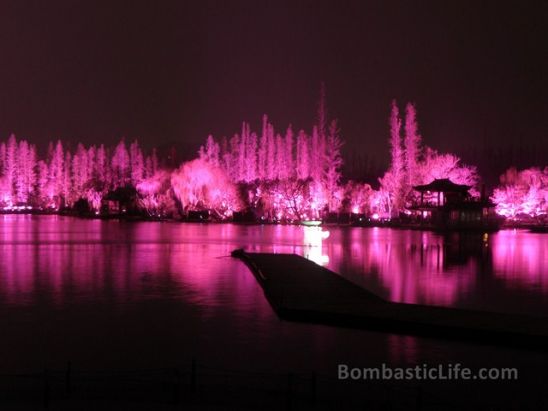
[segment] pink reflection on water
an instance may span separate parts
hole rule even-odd
[[[477,268],[472,258],[459,265],[452,265],[448,259],[451,249],[444,238],[428,232],[390,230],[378,228],[351,231],[347,239],[341,238],[341,244],[347,240],[350,251],[349,262],[332,254],[345,253],[344,247],[334,246],[330,258],[336,262],[329,267],[340,272],[351,280],[395,302],[415,303],[439,305],[453,305],[460,295],[467,293],[474,285]]]
[[[439,235],[429,232],[375,228],[329,228],[273,225],[255,226],[225,224],[213,225],[162,223],[127,223],[114,221],[82,220],[56,216],[1,215],[0,220],[0,303],[15,304],[31,304],[39,299],[60,305],[83,301],[113,301],[122,306],[143,300],[166,299],[181,299],[201,307],[202,313],[210,313],[229,304],[236,311],[252,312],[257,306],[263,313],[269,309],[254,279],[243,265],[229,257],[231,250],[242,247],[252,251],[300,254],[339,273],[355,283],[393,301],[450,306],[461,306],[462,301],[475,303],[488,299],[492,307],[513,297],[516,286],[525,291],[517,298],[536,297],[527,309],[542,303],[542,292],[548,292],[547,236],[520,231],[504,231],[488,236]]]
[[[119,309],[139,301],[181,299],[202,308],[204,312],[230,303],[237,307],[254,304],[259,316],[268,307],[254,279],[239,262],[230,258],[230,251],[235,248],[229,239],[238,233],[238,227],[147,223],[131,224],[109,221],[69,219],[55,216],[39,217],[14,215],[2,217],[0,249],[0,304],[29,305],[40,301],[56,305],[91,302],[111,302]],[[235,303],[241,297],[245,303]]]
[[[544,291],[548,291],[548,237],[544,234],[539,234],[531,233],[521,230],[505,230],[500,232],[492,238],[493,254],[493,263],[495,275],[499,278],[504,279],[507,283],[523,287],[537,287]]]
[[[224,224],[128,223],[113,221],[83,220],[54,216],[19,216],[0,216],[0,306],[5,314],[2,323],[4,352],[15,349],[13,357],[26,358],[33,368],[41,353],[64,362],[68,356],[94,361],[120,361],[125,364],[139,362],[152,347],[166,364],[182,353],[206,354],[215,361],[251,362],[277,366],[280,358],[291,359],[293,369],[300,369],[323,361],[333,367],[338,363],[363,358],[366,364],[387,359],[397,363],[416,364],[432,355],[445,356],[445,351],[436,353],[426,341],[420,339],[280,321],[273,312],[260,287],[245,265],[229,256],[230,251],[241,246],[254,251],[299,253],[320,262],[354,282],[388,298],[400,301],[451,305],[477,294],[482,301],[488,294],[504,304],[515,295],[516,288],[499,286],[518,283],[523,297],[533,301],[527,309],[547,308],[542,299],[546,292],[546,237],[532,237],[527,233],[515,240],[507,239],[504,232],[490,236],[486,247],[481,238],[466,240],[416,231],[329,227],[328,237],[326,227],[309,230],[298,226],[251,226]],[[46,327],[52,329],[43,342],[34,335],[44,335]],[[520,254],[522,245],[533,249],[526,255]],[[256,350],[250,361],[249,346]]]

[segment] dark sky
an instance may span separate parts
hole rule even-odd
[[[12,132],[42,146],[50,139],[112,144],[121,137],[138,138],[146,145],[166,146],[173,143],[194,152],[209,133],[228,136],[239,130],[242,119],[247,119],[258,130],[262,113],[268,113],[278,129],[284,130],[289,123],[309,131],[313,122],[320,81],[326,81],[330,115],[339,119],[347,150],[369,153],[380,159],[386,159],[389,105],[391,98],[417,103],[420,129],[426,143],[443,151],[454,150],[458,153],[485,140],[493,144],[545,144],[548,139],[548,16],[546,3],[518,2],[505,6],[497,2],[451,2],[281,1],[176,1],[17,1],[0,1],[0,137],[5,138]]]

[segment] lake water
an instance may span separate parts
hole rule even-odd
[[[9,372],[63,367],[68,359],[83,368],[124,368],[178,366],[193,358],[213,366],[255,370],[308,372],[314,371],[335,376],[337,363],[370,367],[384,362],[395,365],[463,363],[470,367],[503,365],[520,367],[524,380],[538,382],[538,374],[546,375],[548,360],[545,354],[315,325],[289,323],[277,319],[250,271],[239,261],[228,257],[233,249],[243,247],[250,251],[298,253],[393,301],[523,313],[548,316],[548,236],[512,230],[487,235],[440,235],[429,232],[375,228],[308,228],[296,226],[262,226],[102,221],[56,216],[0,215],[0,371]]]

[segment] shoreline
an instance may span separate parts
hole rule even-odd
[[[187,223],[214,224],[230,224],[256,226],[267,225],[298,226],[306,227],[306,225],[299,222],[244,221],[224,220],[226,221],[208,219],[159,217],[154,217],[136,214],[84,214],[75,212],[65,211],[32,210],[16,211],[10,211],[0,210],[0,215],[52,215],[65,216],[83,219],[94,220],[115,220],[131,222],[164,222]],[[474,233],[495,232],[501,230],[509,230],[513,229],[528,230],[533,233],[548,233],[548,226],[540,224],[524,223],[504,223],[496,230],[481,228],[442,229],[427,225],[412,223],[384,222],[361,222],[360,221],[339,223],[335,222],[324,222],[316,227],[387,228],[406,230],[429,231],[444,233],[449,232]]]

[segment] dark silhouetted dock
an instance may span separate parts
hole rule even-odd
[[[548,350],[548,318],[531,316],[399,303],[390,302],[352,283],[341,276],[300,256],[292,254],[278,254],[248,253],[242,250],[235,250],[231,255],[240,259],[248,265],[263,289],[266,297],[279,317],[286,320],[365,329],[390,333],[465,340],[497,345],[539,349]]]

